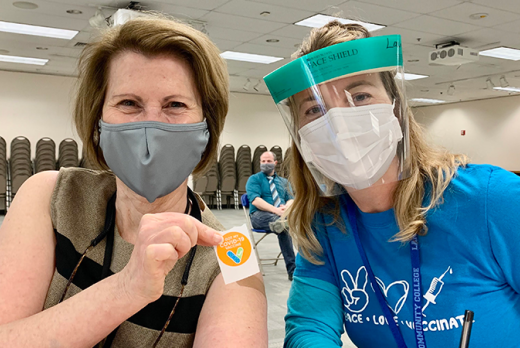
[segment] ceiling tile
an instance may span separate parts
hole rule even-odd
[[[253,32],[245,30],[235,30],[212,25],[208,25],[206,28],[208,35],[211,39],[221,39],[225,40],[232,41],[246,42],[262,36],[262,33]]]
[[[442,41],[445,36],[436,34],[420,32],[413,30],[401,28],[393,27],[387,27],[380,30],[373,32],[374,36],[389,35],[401,35],[401,39],[403,43],[418,44],[427,41],[427,42],[440,40],[438,42]]]
[[[421,32],[425,32],[440,35],[451,36],[479,29],[478,26],[460,22],[440,18],[427,15],[423,15],[394,25],[394,26],[404,28]]]
[[[304,11],[300,9],[292,9],[275,5],[242,0],[233,0],[216,9],[215,12],[238,15],[240,16],[247,17],[269,21],[280,22],[288,24],[296,22],[309,17],[315,14],[315,12],[309,11]],[[264,11],[269,11],[270,15],[264,17],[259,14]]]
[[[493,8],[500,9],[505,11],[514,12],[520,14],[520,2],[516,0],[492,0],[494,1],[486,0],[472,0],[472,2],[478,4],[486,6]]]
[[[448,8],[430,13],[430,16],[438,17],[480,26],[491,27],[500,24],[509,22],[520,19],[520,15],[507,11],[503,11],[467,2]],[[486,13],[489,15],[485,18],[476,20],[470,18],[470,15],[478,13]]]
[[[0,12],[0,20],[18,23],[57,28],[62,29],[77,30],[81,30],[88,24],[88,20],[79,20],[74,18],[66,17],[59,15],[52,15],[36,12],[21,11],[13,7],[4,6]]]
[[[291,24],[291,25],[284,26],[283,28],[273,31],[268,34],[272,35],[292,38],[302,40],[307,36],[308,36],[311,30],[311,28],[295,25]]]
[[[268,46],[269,47],[275,47],[279,48],[293,52],[297,50],[300,47],[302,40],[298,39],[290,38],[269,34],[265,35],[250,41],[249,43]],[[273,43],[265,42],[269,39],[278,39],[280,42]]]
[[[234,50],[238,52],[272,56],[279,57],[289,58],[294,51],[294,47],[289,47],[285,48],[281,47],[272,47],[264,45],[260,45],[249,43],[245,43],[234,48]]]
[[[224,28],[239,30],[243,30],[245,27],[249,31],[254,32],[261,33],[265,34],[285,26],[285,24],[276,22],[272,22],[264,20],[256,19],[249,18],[245,17],[213,12],[211,12],[199,19],[206,21],[208,25],[212,25]]]
[[[340,12],[341,17],[384,25],[391,25],[395,23],[403,21],[419,16],[420,14],[412,12],[404,11],[398,9],[394,9],[373,4],[356,1],[349,1],[337,7],[343,12]]]
[[[175,17],[175,18],[188,19],[198,19],[203,16],[210,12],[208,11],[210,10],[183,6],[178,5],[176,0],[175,2],[176,4],[165,3],[152,1],[149,4],[146,8],[146,10],[150,10],[163,12]]]
[[[157,1],[153,0],[148,3],[157,4],[162,3],[167,5],[171,5],[174,1],[175,5],[197,9],[208,10],[212,10],[223,5],[230,0],[185,0],[163,1]],[[121,1],[117,1],[115,2],[121,4]]]
[[[436,1],[428,0],[394,0],[390,1],[386,0],[361,0],[359,1],[380,5],[386,7],[390,7],[395,9],[399,9],[417,13],[425,14],[445,8],[449,7],[454,6],[463,2],[462,0],[434,0]]]
[[[343,3],[349,0],[284,0],[283,2],[279,0],[247,0],[253,2],[280,5],[291,8],[296,9],[303,9],[315,12],[321,12],[333,6]]]
[[[500,25],[495,26],[496,29],[498,29],[515,33],[520,33],[520,20],[518,20],[516,21],[507,23]]]
[[[240,41],[233,41],[221,39],[211,38],[211,41],[216,44],[217,47],[222,51],[231,50],[235,47],[240,45],[243,43]]]

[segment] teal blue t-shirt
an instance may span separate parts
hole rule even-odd
[[[460,339],[464,314],[468,309],[475,313],[470,343],[470,348],[507,347],[520,347],[520,249],[520,178],[500,168],[487,165],[468,165],[465,169],[461,168],[444,193],[444,203],[427,214],[428,235],[419,237],[420,249],[423,305],[423,329],[428,348],[441,348],[458,347]],[[360,348],[384,347],[389,348],[397,347],[372,287],[379,286],[393,312],[408,347],[417,347],[413,327],[413,295],[412,270],[409,244],[388,241],[399,231],[393,210],[375,214],[363,213],[358,209],[357,216],[360,239],[378,283],[371,284],[348,225],[346,234],[330,224],[330,217],[318,214],[313,228],[325,252],[320,258],[325,264],[316,266],[298,255],[295,276],[288,303],[288,313],[286,317],[286,347],[339,347],[339,338],[344,327],[352,341]],[[341,206],[342,220],[347,221],[346,207]]]
[[[268,203],[274,206],[274,202],[270,188],[269,181],[266,174],[260,172],[251,176],[246,183],[246,190],[250,204],[250,214],[251,214],[258,210],[255,206],[251,204],[255,198],[260,197]],[[288,180],[279,176],[275,172],[274,177],[274,181],[281,203],[285,205],[287,201],[293,199],[292,194],[291,196]]]

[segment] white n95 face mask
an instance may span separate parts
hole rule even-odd
[[[337,107],[331,109],[323,116],[302,127],[299,131],[302,154],[305,161],[313,165],[325,176],[341,185],[360,190],[372,186],[385,174],[396,155],[397,145],[403,136],[399,122],[394,113],[394,106],[390,104],[375,104],[356,107]]]

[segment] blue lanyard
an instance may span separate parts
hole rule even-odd
[[[355,242],[377,298],[386,319],[388,323],[393,336],[399,348],[407,348],[405,341],[392,313],[389,308],[375,277],[359,237],[356,214],[356,207],[351,198],[347,196],[347,210],[348,216]],[[422,325],[422,319],[423,315],[422,310],[421,275],[420,268],[420,255],[418,238],[415,235],[414,238],[410,243],[412,270],[413,287],[414,323],[414,329],[416,338],[417,348],[427,348]]]

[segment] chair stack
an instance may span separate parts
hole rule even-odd
[[[260,157],[264,152],[268,151],[266,146],[262,145],[259,145],[255,150],[253,156],[252,164],[253,168],[253,174],[260,172]]]
[[[7,180],[7,172],[6,149],[6,143],[3,137],[0,137],[0,213],[5,214],[7,205],[6,206]]]
[[[36,152],[34,161],[34,165],[35,173],[51,170],[56,170],[55,144],[55,142],[51,138],[45,137],[40,139],[37,143],[36,148]]]
[[[246,184],[249,178],[252,174],[251,150],[249,146],[245,145],[242,145],[237,152],[236,166],[237,170],[237,187],[238,195],[240,196],[246,192]]]
[[[270,150],[270,152],[273,152],[276,156],[277,164],[275,168],[275,172],[279,175],[281,175],[281,168],[283,160],[283,153],[281,147],[277,145],[274,145]]]
[[[217,160],[215,159],[213,164],[205,175],[207,182],[204,190],[202,195],[204,200],[208,206],[212,207],[213,206],[220,208],[220,198],[218,189],[219,177],[219,172]],[[198,181],[194,183],[194,187],[198,186]]]
[[[237,177],[235,159],[235,151],[233,146],[229,144],[223,146],[220,152],[219,164],[220,184],[220,196],[226,198],[226,202],[229,207],[230,203],[230,199],[233,198],[235,207],[235,209],[238,209],[238,197],[235,190],[237,182]]]
[[[76,167],[79,165],[78,150],[78,146],[75,140],[70,138],[66,138],[60,143],[59,148],[58,169],[64,167]]]
[[[27,138],[20,136],[13,139],[11,143],[10,162],[9,160],[11,183],[11,201],[13,200],[18,190],[22,185],[33,173],[33,168],[31,160],[31,153],[30,142]]]

